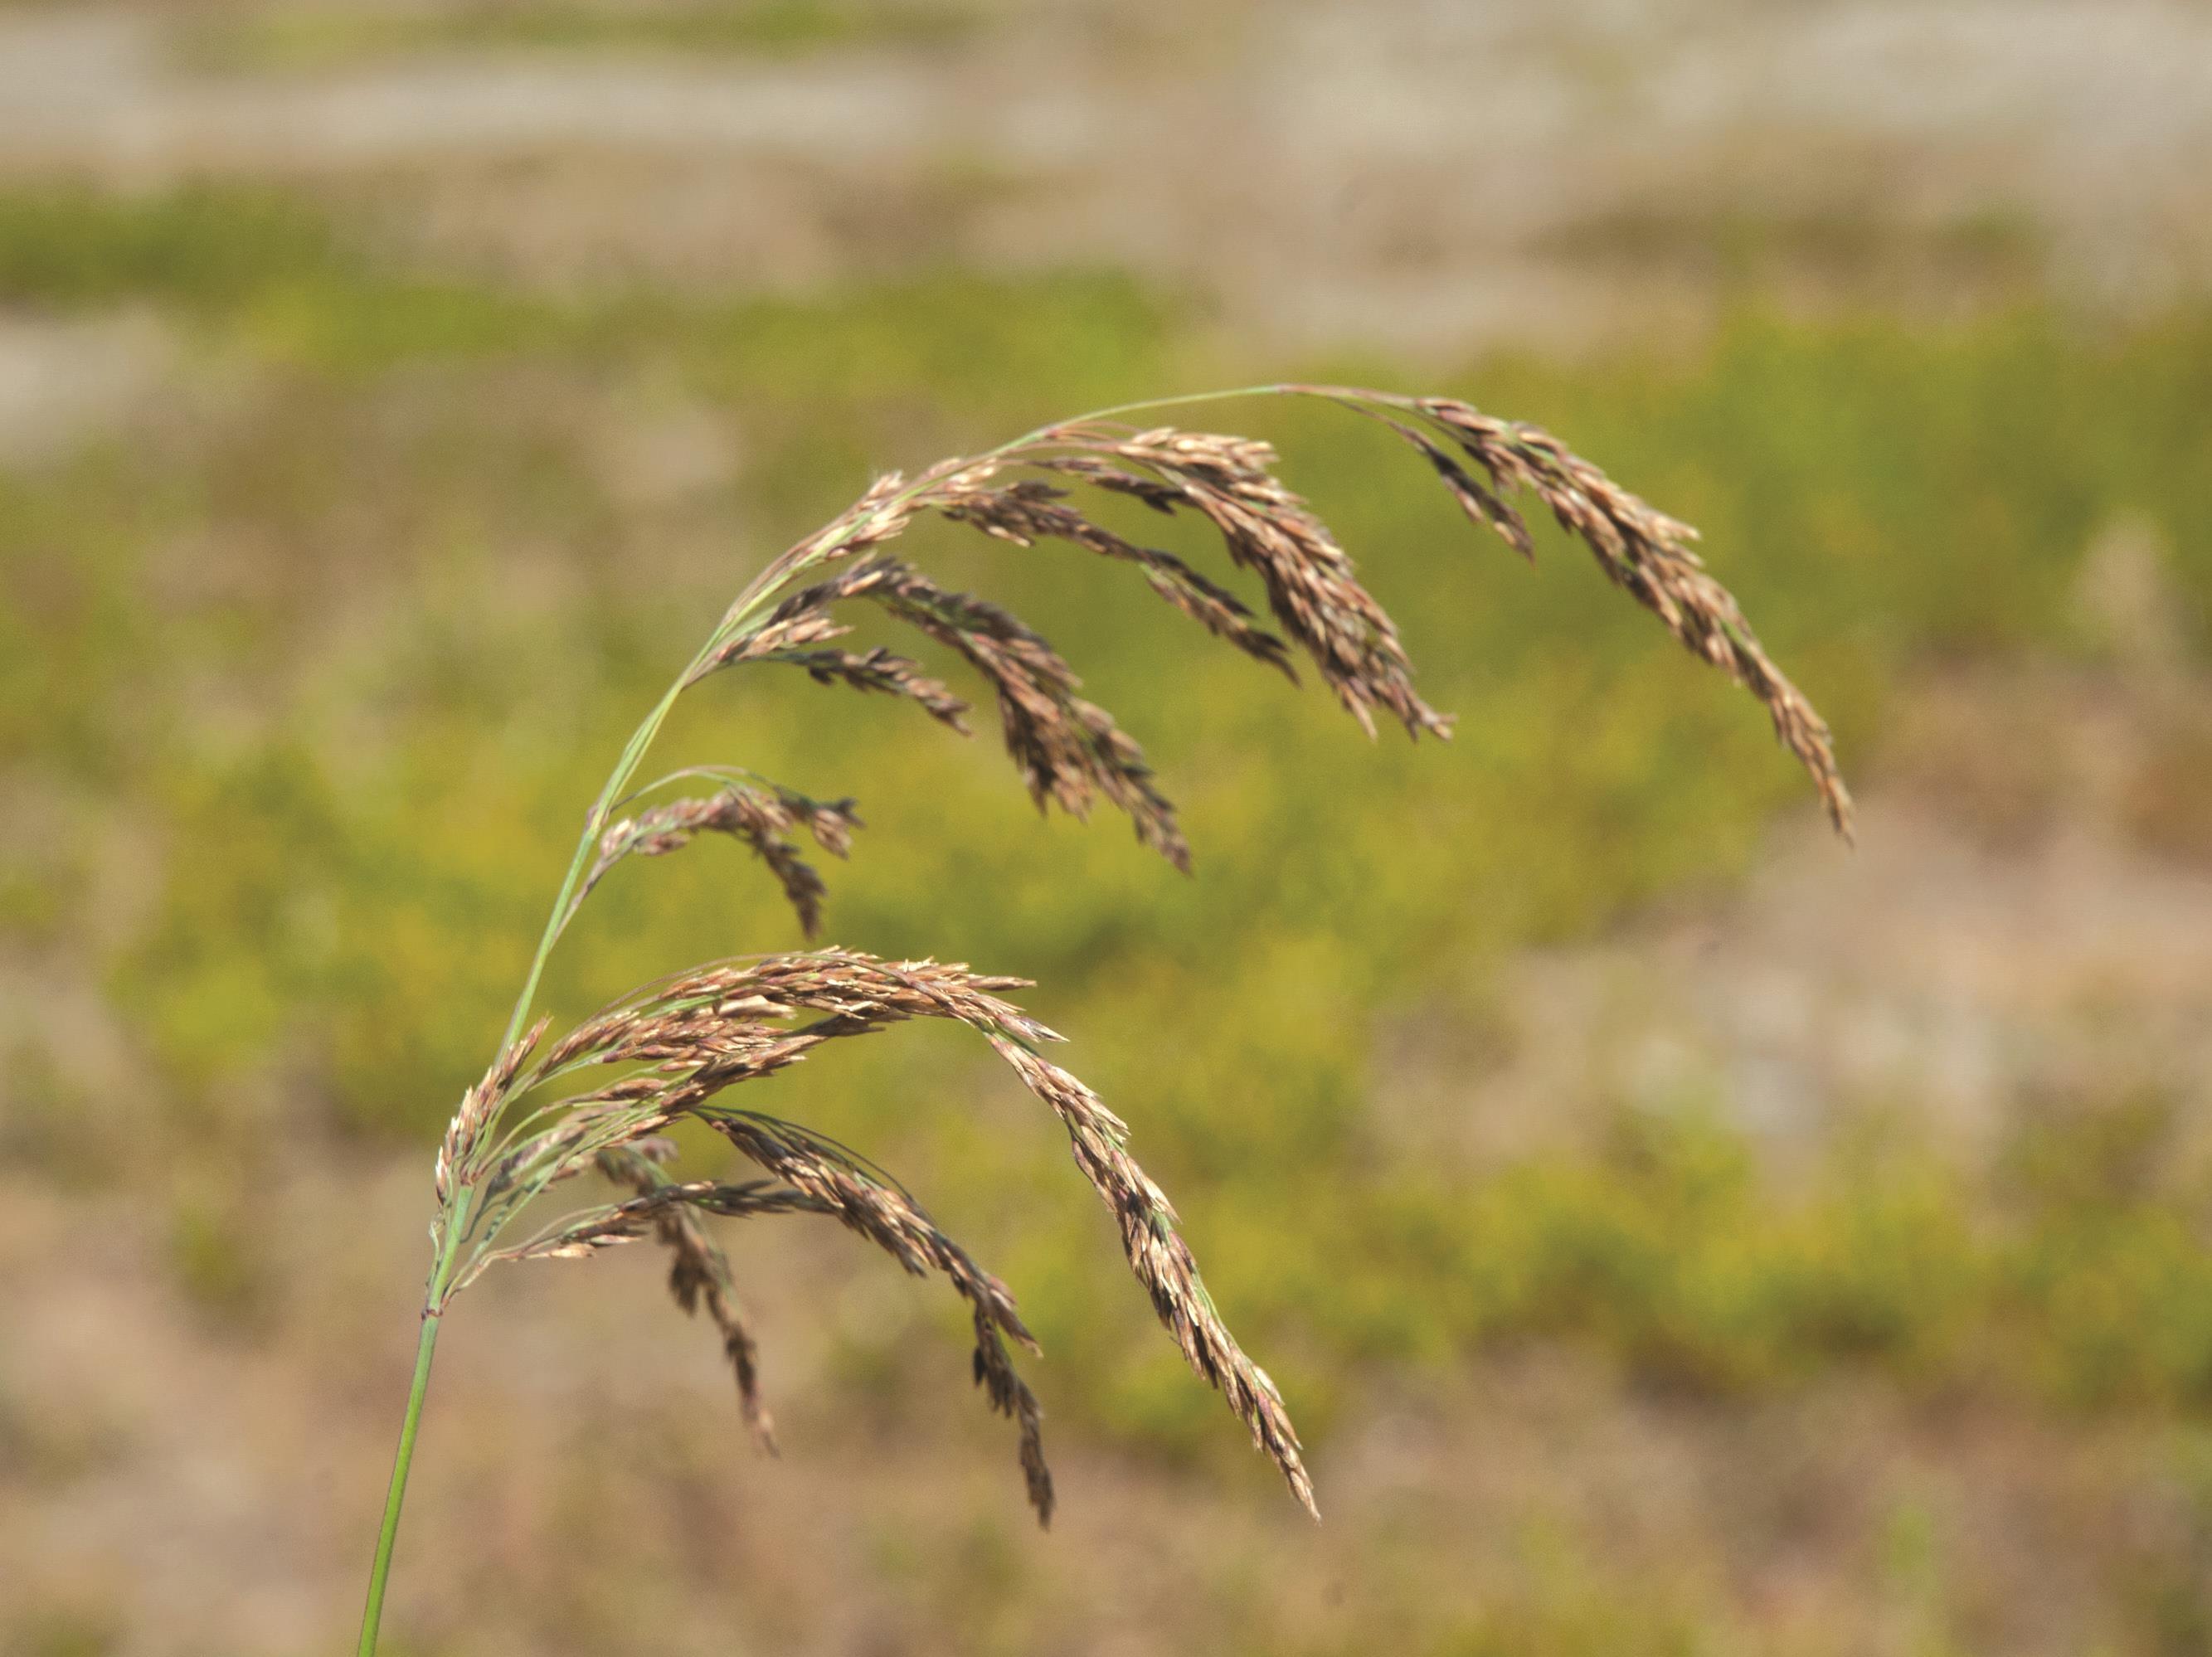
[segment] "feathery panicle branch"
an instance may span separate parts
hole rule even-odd
[[[1656,511],[1545,431],[1487,416],[1455,398],[1401,397],[1350,388],[1301,387],[1381,419],[1428,458],[1472,520],[1492,528],[1524,556],[1533,556],[1534,541],[1524,520],[1504,495],[1524,489],[1550,511],[1560,527],[1586,544],[1608,578],[1653,612],[1686,647],[1747,689],[1767,708],[1778,737],[1810,774],[1835,829],[1848,840],[1852,834],[1852,803],[1834,757],[1829,728],[1806,698],[1769,659],[1733,597],[1705,568],[1689,544],[1698,538],[1696,530]],[[1428,434],[1382,412],[1396,410],[1419,417],[1458,446],[1491,481],[1485,489]]]
[[[734,781],[711,799],[679,799],[617,822],[600,835],[597,859],[572,901],[580,905],[609,871],[626,856],[661,856],[682,848],[700,833],[723,833],[746,843],[775,876],[806,937],[817,935],[825,888],[817,871],[799,854],[787,836],[803,828],[821,849],[842,859],[849,854],[852,830],[861,826],[851,798],[824,804],[784,789],[769,790]]]
[[[823,1154],[808,1138],[750,1114],[715,1112],[708,1118],[739,1152],[866,1240],[891,1254],[913,1276],[941,1273],[970,1307],[975,1340],[972,1371],[994,1410],[1016,1420],[1019,1432],[1019,1459],[1030,1501],[1041,1525],[1048,1525],[1054,1504],[1054,1484],[1042,1451],[1041,1409],[1031,1390],[1015,1370],[1004,1337],[1011,1336],[1033,1352],[1039,1350],[1003,1283],[975,1265],[967,1252],[931,1223],[904,1193],[872,1179],[842,1157]]]
[[[1054,428],[1047,442],[1074,452],[1039,456],[1035,463],[1127,493],[1163,509],[1188,507],[1202,515],[1219,534],[1233,562],[1258,576],[1277,623],[1302,647],[1341,702],[1371,735],[1376,707],[1397,718],[1411,734],[1449,734],[1449,721],[1429,707],[1412,689],[1412,668],[1392,620],[1357,579],[1352,561],[1322,521],[1272,474],[1275,454],[1268,446],[1244,439],[1164,428],[1133,431],[1091,420]]]
[[[772,1417],[760,1396],[757,1345],[738,1302],[726,1254],[708,1234],[699,1215],[703,1211],[733,1217],[750,1213],[798,1211],[799,1193],[762,1187],[723,1188],[673,1182],[661,1166],[676,1155],[672,1141],[646,1139],[632,1146],[607,1150],[597,1158],[597,1168],[610,1182],[638,1193],[614,1213],[649,1218],[654,1235],[672,1253],[669,1283],[671,1295],[686,1315],[695,1315],[702,1303],[723,1338],[724,1350],[736,1380],[742,1417],[757,1448],[773,1456],[777,1451]],[[574,1239],[589,1247],[615,1238],[613,1230]]]
[[[831,950],[717,964],[667,980],[578,1025],[520,1080],[523,1089],[587,1065],[649,1066],[611,1086],[569,1100],[550,1126],[506,1152],[486,1182],[490,1204],[518,1203],[593,1162],[638,1189],[640,1199],[548,1234],[523,1254],[580,1253],[642,1234],[644,1216],[666,1225],[667,1205],[693,1199],[661,1195],[663,1174],[634,1150],[684,1116],[704,1120],[765,1170],[897,1255],[910,1268],[944,1271],[992,1325],[1028,1343],[994,1281],[973,1275],[967,1257],[923,1220],[909,1199],[816,1136],[718,1102],[726,1090],[797,1062],[820,1044],[916,1018],[946,1018],[978,1030],[1065,1127],[1077,1163],[1116,1218],[1131,1266],[1194,1371],[1218,1387],[1310,1508],[1312,1490],[1280,1395],[1229,1333],[1205,1290],[1168,1199],[1126,1150],[1127,1129],[1079,1080],[1037,1055],[1036,1047],[1061,1039],[999,993],[1021,982],[930,961],[890,962],[857,951]],[[1027,1446],[1036,1405],[990,1342],[979,1333],[978,1375],[1024,1423]],[[744,1212],[790,1211],[789,1198],[754,1192]]]
[[[1172,554],[1137,545],[1091,521],[1079,511],[1060,504],[1067,495],[1042,479],[1025,479],[998,489],[978,486],[941,491],[936,504],[945,516],[1019,546],[1030,547],[1041,539],[1055,538],[1140,568],[1155,592],[1216,635],[1297,682],[1296,673],[1283,640],[1255,624],[1249,609],[1233,592],[1213,582]]]

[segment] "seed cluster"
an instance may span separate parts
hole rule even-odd
[[[735,782],[709,799],[678,799],[617,822],[600,835],[598,859],[579,889],[574,901],[580,903],[613,866],[627,856],[658,857],[680,849],[702,833],[726,834],[748,845],[774,874],[808,938],[817,935],[825,887],[817,871],[799,855],[788,836],[803,828],[821,849],[842,859],[850,853],[852,830],[861,826],[852,799],[822,804],[786,789],[768,789]]]

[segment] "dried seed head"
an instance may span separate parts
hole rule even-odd
[[[714,964],[654,985],[574,1029],[546,1055],[545,1070],[587,1062],[653,1066],[629,1080],[647,1084],[623,1099],[623,1145],[632,1145],[684,1114],[704,1120],[777,1181],[896,1255],[911,1271],[947,1275],[979,1314],[978,1373],[997,1405],[1023,1423],[1025,1467],[1030,1466],[1036,1406],[991,1332],[1030,1344],[1005,1290],[935,1229],[908,1198],[845,1152],[800,1128],[721,1103],[722,1094],[799,1059],[817,1045],[917,1017],[950,1019],[975,1028],[1061,1122],[1078,1163],[1116,1217],[1130,1266],[1188,1363],[1221,1392],[1305,1505],[1313,1502],[1296,1434],[1277,1393],[1233,1339],[1207,1296],[1166,1198],[1126,1150],[1127,1126],[1078,1079],[1037,1056],[1035,1047],[1060,1038],[1000,994],[1022,980],[977,974],[963,966],[926,961],[890,962],[852,950],[825,950]],[[647,1210],[633,1205],[556,1237],[544,1252],[583,1251],[642,1234]],[[581,1110],[548,1132],[555,1156],[579,1155],[571,1125],[595,1120]],[[743,1212],[787,1211],[793,1200],[769,1191],[744,1197]],[[1032,1497],[1048,1508],[1049,1490],[1039,1451],[1031,1476]],[[617,1165],[663,1174],[641,1156]],[[685,1197],[712,1212],[739,1211]]]
[[[730,1090],[799,1061],[823,1043],[927,1017],[975,1028],[1062,1124],[1077,1163],[1115,1216],[1131,1268],[1192,1369],[1217,1387],[1310,1511],[1314,1497],[1297,1436],[1276,1387],[1235,1342],[1207,1293],[1167,1199],[1127,1153],[1127,1128],[1080,1082],[1036,1051],[1058,1036],[1001,996],[1024,982],[929,961],[896,962],[835,950],[709,963],[640,989],[576,1027],[532,1065],[543,1024],[508,1048],[465,1099],[438,1158],[443,1227],[462,1187],[475,1193],[469,1239],[449,1293],[495,1259],[580,1254],[652,1235],[671,1251],[670,1290],[687,1313],[704,1306],[721,1332],[748,1425],[771,1448],[770,1423],[758,1397],[757,1350],[704,1219],[803,1211],[832,1216],[916,1272],[945,1276],[971,1308],[976,1378],[994,1408],[1016,1420],[1030,1498],[1043,1520],[1054,1505],[1036,1398],[1012,1367],[1007,1338],[1033,1345],[1009,1295],[879,1169],[806,1129],[729,1104]],[[1003,608],[938,586],[882,549],[927,513],[1018,545],[1054,539],[1139,569],[1159,596],[1248,654],[1289,674],[1295,645],[1370,733],[1378,708],[1413,733],[1448,734],[1449,722],[1419,699],[1399,634],[1325,525],[1276,477],[1273,450],[1247,439],[1163,428],[1142,431],[1095,417],[1059,425],[978,458],[943,461],[909,482],[890,474],[834,522],[776,559],[724,617],[692,677],[758,660],[797,665],[819,681],[904,697],[963,733],[964,703],[902,656],[844,649],[834,605],[866,599],[961,656],[993,685],[1010,751],[1036,802],[1082,816],[1100,795],[1129,815],[1141,840],[1186,868],[1188,849],[1137,744],[1079,693],[1081,681],[1052,646]],[[1328,386],[1277,386],[1274,392],[1329,398],[1381,422],[1425,458],[1468,516],[1528,555],[1534,543],[1513,498],[1527,490],[1683,644],[1757,695],[1846,835],[1851,813],[1825,724],[1764,652],[1734,600],[1688,549],[1695,532],[1654,511],[1541,430],[1492,419],[1463,403]],[[742,839],[769,865],[811,935],[818,920],[822,883],[793,844],[799,832],[842,857],[857,822],[848,800],[829,804],[717,773],[729,785],[712,798],[668,802],[606,828],[577,901],[622,858],[664,854],[711,830]],[[1172,554],[1138,544],[1093,520],[1052,479],[1070,480],[1172,515],[1194,512],[1219,534],[1233,562],[1256,576],[1282,636],[1261,627],[1243,602]],[[548,1187],[594,1166],[634,1196],[571,1218],[522,1247],[491,1253],[490,1238]],[[773,1178],[748,1183],[677,1182],[664,1130],[687,1117],[709,1124]],[[586,1064],[619,1068],[605,1084],[540,1108],[491,1138],[512,1101]]]

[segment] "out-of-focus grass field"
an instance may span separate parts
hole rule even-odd
[[[848,866],[831,866],[828,937],[886,954],[931,953],[1040,981],[1032,1005],[1076,1039],[1069,1059],[1133,1124],[1136,1150],[1176,1199],[1218,1302],[1272,1369],[1328,1474],[1371,1424],[1378,1395],[1449,1421],[1441,1443],[1480,1485],[1490,1386],[1766,1426],[1711,1464],[1770,1470],[1819,1436],[1823,1399],[1923,1445],[1999,1423],[2135,1520],[2076,1522],[1984,1549],[1936,1508],[1736,1514],[1711,1533],[1616,1546],[1601,1514],[1520,1519],[1505,1543],[1408,1500],[1361,1508],[1322,1593],[1245,1522],[1174,1612],[1114,1645],[1107,1591],[1020,1536],[1017,1480],[985,1429],[957,1437],[957,1459],[916,1454],[921,1485],[958,1465],[965,1531],[884,1526],[845,1593],[896,1608],[864,1642],[833,1648],[802,1562],[769,1587],[708,1543],[674,1558],[594,1526],[650,1496],[572,1494],[520,1588],[480,1566],[410,1611],[409,1570],[468,1523],[466,1501],[433,1493],[410,1520],[392,1648],[404,1652],[635,1649],[653,1606],[713,1594],[739,1647],[888,1651],[2186,1652],[2212,1642],[2212,1144],[2203,1077],[2124,1069],[2016,1102],[1982,1154],[1961,1156],[1906,1083],[1764,1127],[1747,1124],[1729,1073],[1677,1069],[1648,1088],[1540,1101],[1550,1121],[1499,1150],[1456,1123],[1472,1081],[1510,1054],[1501,984],[1528,950],[1558,952],[1727,900],[1778,835],[1804,835],[1812,806],[1756,707],[1687,658],[1557,535],[1527,568],[1474,534],[1390,441],[1323,411],[1231,404],[1206,419],[1279,444],[1401,622],[1451,745],[1371,744],[1314,687],[1290,694],[1157,605],[1124,571],[939,527],[911,549],[957,583],[1002,598],[1085,671],[1092,693],[1145,742],[1191,829],[1198,874],[1187,883],[1132,844],[1125,828],[1039,822],[988,731],[963,745],[908,708],[768,675],[709,685],[674,726],[670,752],[857,798],[867,824]],[[155,328],[173,389],[114,433],[0,475],[0,938],[24,981],[96,984],[122,1057],[72,1063],[69,1042],[31,1039],[9,1057],[0,1155],[43,1201],[124,1204],[191,1323],[243,1354],[301,1350],[359,1325],[270,1194],[313,1166],[326,1202],[347,1170],[422,1161],[488,1055],[580,813],[628,728],[743,579],[876,471],[1123,398],[1287,371],[1461,394],[1550,427],[1632,488],[1700,525],[1715,568],[1831,719],[1849,769],[1881,801],[1918,789],[1999,846],[2063,808],[2036,746],[1998,707],[1930,762],[1918,748],[1930,685],[2061,683],[2133,695],[2143,647],[2085,599],[2085,554],[2116,534],[2154,549],[2160,673],[2194,685],[2212,648],[2212,312],[2089,327],[2031,299],[1960,319],[1791,317],[1752,291],[1707,341],[1571,360],[1252,361],[1192,304],[1109,272],[986,276],[951,270],[798,297],[590,286],[557,292],[429,270],[302,191],[200,185],[134,194],[43,183],[0,191],[0,301],[13,314]],[[1070,1506],[1275,1498],[1158,1329],[1056,1134],[969,1043],[906,1029],[771,1083],[767,1108],[807,1120],[881,1159],[1005,1278],[1049,1354],[1035,1368]],[[975,1406],[960,1384],[954,1310],[820,1246],[847,1279],[779,1473],[842,1505],[836,1446],[895,1478],[908,1440]],[[678,964],[799,941],[757,867],[730,847],[625,868],[596,897],[549,980],[570,1014]],[[2200,871],[2212,855],[2212,720],[2201,692],[2148,701],[2112,788],[2110,829],[2130,854]],[[105,1599],[97,1576],[0,1588],[0,1646],[43,1656],[210,1649],[163,1642]],[[127,1449],[49,1424],[0,1363],[0,1472],[33,1513]],[[713,1471],[656,1472],[656,1417],[605,1425],[598,1453],[748,1509],[735,1411],[685,1429]],[[1779,1534],[1847,1621],[1750,1591],[1735,1553]],[[656,1312],[641,1369],[700,1357],[711,1342]],[[2065,1632],[2045,1644],[2006,1586],[2043,1575]],[[428,1442],[422,1478],[525,1476]],[[568,1278],[534,1266],[547,1354],[559,1352]],[[380,1345],[345,1383],[373,1403],[399,1381]],[[765,1327],[772,1401],[798,1303]],[[316,1520],[366,1553],[364,1506]]]

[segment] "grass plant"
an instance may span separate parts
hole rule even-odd
[[[1297,1435],[1277,1387],[1233,1338],[1200,1275],[1168,1199],[1127,1151],[1128,1129],[1085,1083],[1043,1056],[1058,1035],[1005,998],[1025,980],[838,948],[709,962],[637,988],[553,1040],[537,1005],[546,962],[593,889],[628,859],[673,853],[706,833],[733,838],[762,860],[811,938],[819,924],[824,885],[799,842],[842,858],[861,822],[853,799],[820,800],[735,765],[686,766],[640,786],[645,760],[678,699],[724,673],[792,666],[818,682],[896,697],[963,732],[968,705],[918,661],[882,647],[848,648],[853,606],[873,610],[964,662],[994,692],[1006,749],[1036,805],[1083,816],[1101,799],[1126,815],[1142,844],[1188,871],[1188,844],[1142,752],[1042,636],[996,603],[946,588],[886,549],[918,520],[933,515],[1025,549],[1055,543],[1135,568],[1155,593],[1218,639],[1294,681],[1304,665],[1371,735],[1384,717],[1413,737],[1449,735],[1451,721],[1421,699],[1398,631],[1326,524],[1278,478],[1273,448],[1245,438],[1128,421],[1225,397],[1321,399],[1381,423],[1426,460],[1468,517],[1528,556],[1534,544],[1516,498],[1534,500],[1686,648],[1750,691],[1813,780],[1836,829],[1849,835],[1851,811],[1824,722],[1763,650],[1733,598],[1689,550],[1693,531],[1648,507],[1544,431],[1487,416],[1464,402],[1328,385],[1286,384],[1122,405],[1041,428],[1000,446],[877,482],[846,512],[769,562],[738,597],[632,734],[588,811],[495,1057],[454,1114],[436,1160],[433,1249],[416,1363],[370,1581],[359,1652],[373,1654],[438,1330],[453,1297],[495,1263],[579,1255],[649,1237],[672,1253],[671,1291],[687,1312],[704,1305],[721,1335],[752,1435],[773,1447],[752,1335],[708,1220],[803,1212],[833,1218],[920,1276],[942,1275],[969,1308],[975,1339],[974,1374],[994,1408],[1015,1420],[1026,1493],[1041,1524],[1054,1506],[1037,1399],[1016,1369],[1008,1343],[1035,1347],[1012,1296],[884,1170],[824,1134],[734,1102],[738,1087],[788,1067],[826,1043],[916,1019],[945,1019],[977,1032],[1063,1126],[1076,1163],[1116,1219],[1129,1266],[1192,1369],[1218,1389],[1308,1511],[1317,1511]],[[1179,556],[1127,537],[1092,513],[1094,497],[1203,521],[1263,594],[1264,613]],[[763,1176],[738,1183],[679,1178],[671,1130],[689,1122],[717,1132]],[[518,1235],[517,1223],[558,1187],[594,1173],[623,1193]]]

